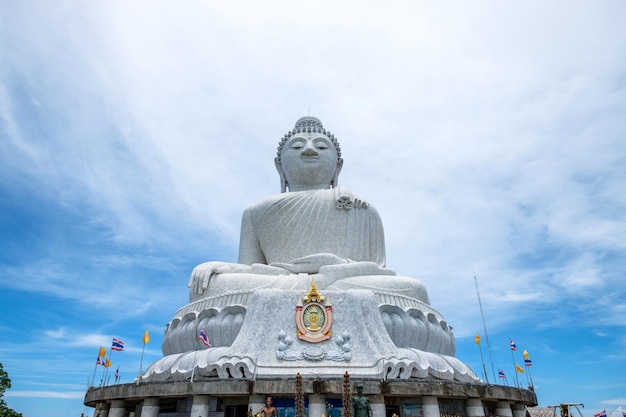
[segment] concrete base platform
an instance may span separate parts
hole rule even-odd
[[[218,379],[193,382],[159,382],[132,384],[124,384],[88,389],[84,402],[86,406],[95,407],[94,416],[107,417],[156,417],[160,415],[169,415],[197,417],[204,416],[245,417],[250,409],[255,413],[264,405],[266,395],[288,401],[294,398],[296,389],[294,379],[258,380],[228,380]],[[380,381],[376,380],[351,379],[351,386],[361,383],[364,387],[364,394],[371,399],[375,417],[389,417],[393,414],[403,417],[407,417],[404,405],[409,404],[419,410],[418,415],[425,417],[438,417],[444,414],[472,417],[480,417],[492,415],[512,417],[523,417],[526,407],[538,405],[535,391],[507,386],[457,382],[428,379]],[[343,381],[339,379],[303,379],[303,390],[308,403],[308,417],[330,416],[327,407],[330,401],[338,402],[342,399]],[[210,400],[219,405],[210,410]],[[159,411],[159,402],[164,410]],[[177,408],[174,415],[172,407]],[[178,406],[171,405],[177,402]]]

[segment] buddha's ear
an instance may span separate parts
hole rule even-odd
[[[279,174],[281,186],[281,193],[285,193],[288,185],[285,177],[281,162],[280,161],[276,156],[274,160],[276,168]]]
[[[338,186],[338,177],[343,165],[343,159],[339,158],[337,163],[337,167],[335,171],[334,175],[331,181],[331,188],[334,188]]]

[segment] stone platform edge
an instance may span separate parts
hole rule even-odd
[[[84,401],[87,406],[94,407],[99,403],[116,400],[139,400],[152,397],[165,398],[179,398],[200,395],[231,397],[261,394],[277,396],[295,396],[295,378],[278,380],[224,380],[187,382],[157,382],[121,384],[102,387],[91,387],[87,390]],[[464,399],[475,398],[484,401],[506,401],[531,407],[538,405],[536,394],[533,390],[497,385],[431,380],[414,380],[388,381],[352,379],[351,386],[361,383],[364,387],[364,395],[382,395],[386,397],[402,397],[433,396],[450,399]],[[302,381],[304,394],[321,394],[341,396],[343,384],[342,380],[307,379]]]

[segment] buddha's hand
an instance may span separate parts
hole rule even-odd
[[[353,262],[348,259],[342,258],[336,255],[329,253],[320,253],[318,254],[310,255],[293,260],[291,263],[273,263],[269,265],[282,268],[294,273],[302,273],[313,274],[318,273],[321,267],[329,265],[337,265]]]
[[[236,273],[247,273],[263,275],[289,275],[290,271],[280,267],[258,263],[255,263],[249,266],[247,265],[242,265],[242,268],[236,268],[231,272]]]
[[[287,275],[291,272],[280,267],[267,265],[267,264],[255,263],[251,265],[241,264],[229,264],[225,267],[216,268],[215,274],[227,273],[242,274],[272,275]]]
[[[187,287],[191,289],[190,293],[201,294],[208,288],[211,277],[216,274],[231,272],[234,269],[243,265],[223,262],[206,262],[195,267],[191,274]]]

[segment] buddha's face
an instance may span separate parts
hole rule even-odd
[[[280,170],[281,168],[291,191],[309,189],[318,189],[329,188],[330,184],[341,165],[335,145],[326,135],[319,133],[298,133],[290,138],[285,144],[281,153]]]

